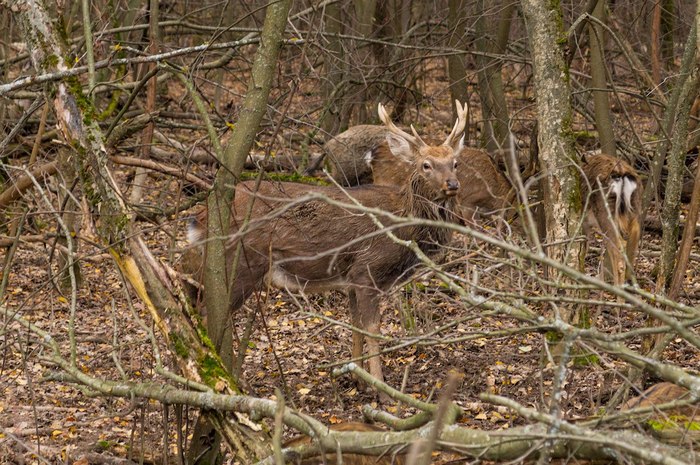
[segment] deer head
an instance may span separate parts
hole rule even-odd
[[[380,103],[378,107],[379,117],[389,132],[386,135],[386,143],[391,153],[400,160],[413,165],[414,169],[408,181],[416,187],[422,184],[424,192],[433,192],[436,196],[428,200],[436,201],[457,195],[460,187],[459,181],[456,176],[457,156],[464,146],[464,138],[462,134],[466,125],[466,120],[468,109],[467,105],[462,106],[459,101],[455,101],[457,108],[458,118],[446,140],[440,146],[432,146],[426,143],[417,133],[415,129],[411,124],[412,135],[397,127],[391,120],[384,106]]]

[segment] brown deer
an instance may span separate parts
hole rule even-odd
[[[346,465],[403,465],[405,462],[405,451],[402,453],[391,453],[391,451],[384,451],[387,452],[380,456],[354,453],[346,453],[342,454],[342,463]],[[373,433],[384,432],[387,431],[371,424],[354,422],[349,422],[332,425],[328,428],[333,431],[350,432],[364,432]],[[309,457],[291,457],[290,462],[297,465],[313,465],[323,463],[333,464],[338,463],[337,457],[335,452],[326,454],[322,457],[320,451],[315,456]],[[312,440],[307,436],[300,436],[290,440],[283,445],[284,448],[288,448],[311,444]]]
[[[393,156],[386,143],[386,135],[390,130],[384,126],[360,125],[350,128],[325,144],[324,149],[330,163],[330,174],[340,185],[351,186],[369,183],[380,185],[403,185],[408,178],[413,167],[407,163],[403,163]],[[461,185],[457,198],[456,214],[468,224],[475,224],[475,219],[487,217],[503,219],[510,221],[516,213],[513,204],[516,194],[504,173],[496,167],[491,157],[486,151],[473,148],[463,147],[458,155],[457,177]]]
[[[641,211],[642,185],[638,175],[634,168],[624,161],[603,153],[587,153],[582,157],[583,193],[589,204],[583,230],[589,239],[592,235],[593,229],[597,226],[601,231],[606,251],[606,258],[603,273],[603,278],[617,285],[633,278],[633,267],[638,248],[641,231],[639,217]]]
[[[236,312],[251,294],[269,286],[298,291],[319,292],[332,289],[348,289],[351,324],[365,332],[378,334],[380,325],[379,298],[382,293],[408,277],[419,264],[419,259],[409,248],[392,240],[369,214],[350,206],[355,201],[364,206],[399,216],[453,222],[454,201],[460,187],[455,173],[456,155],[462,147],[467,108],[457,102],[459,117],[445,142],[439,146],[428,146],[415,132],[411,135],[397,128],[391,121],[383,106],[379,104],[379,116],[389,130],[384,137],[393,156],[413,164],[409,181],[401,187],[368,185],[342,190],[332,186],[315,186],[291,183],[262,182],[257,192],[253,181],[237,184],[232,211],[232,235],[226,249],[231,257],[239,244],[243,247],[231,292],[231,309]],[[387,214],[376,214],[377,218],[400,239],[414,241],[423,252],[434,255],[452,237],[449,228],[395,221]],[[378,340],[370,337],[368,344],[370,373],[379,380],[383,379]],[[205,235],[207,210],[202,210],[191,225],[189,235],[191,241],[200,241]],[[353,335],[352,357],[359,358],[363,354],[364,334],[356,331]],[[251,203],[252,211],[250,223],[244,230],[238,230]],[[196,264],[191,263],[183,267],[192,270]],[[324,196],[333,202],[326,201],[318,196]],[[201,250],[196,261],[201,262]]]

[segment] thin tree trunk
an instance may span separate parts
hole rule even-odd
[[[645,187],[642,204],[642,225],[644,219],[653,199],[658,197],[661,187],[661,174],[668,150],[671,142],[669,138],[674,131],[679,102],[681,98],[681,92],[684,86],[685,81],[696,64],[697,30],[697,24],[694,22],[691,27],[685,46],[681,67],[676,80],[673,84],[674,89],[670,99],[667,103],[662,123],[660,130],[664,136],[661,140],[661,143],[651,162],[650,173],[647,181]]]
[[[591,70],[591,82],[596,124],[602,152],[612,156],[616,156],[616,146],[607,88],[607,81],[605,59],[605,31],[602,25],[596,22],[591,22],[588,27],[590,46]],[[593,11],[593,17],[598,19],[601,23],[605,24],[605,0],[599,0]]]
[[[573,147],[571,102],[567,76],[568,72],[562,46],[567,42],[559,39],[565,36],[561,20],[561,11],[540,0],[522,0],[521,4],[527,27],[532,58],[539,131],[538,139],[540,164],[543,175],[547,252],[550,257],[578,269],[581,246],[570,241],[579,231],[581,215],[581,197],[578,171],[574,166],[575,157]],[[560,281],[558,277],[549,275],[551,280]]]
[[[325,7],[324,20],[324,28],[328,42],[325,48],[327,52],[323,67],[325,76],[322,85],[322,90],[325,101],[324,111],[322,115],[320,125],[325,134],[335,135],[341,131],[341,110],[340,106],[341,90],[343,79],[342,67],[343,59],[343,50],[341,41],[338,35],[342,32],[342,11],[339,3],[331,3]]]
[[[652,0],[653,4],[653,8],[650,41],[650,58],[653,78],[655,83],[659,84],[661,81],[661,63],[660,40],[661,18],[661,11],[662,9],[661,0]]]
[[[698,70],[696,64],[691,74],[685,82],[681,91],[680,102],[676,113],[677,117],[673,132],[671,153],[668,159],[668,175],[666,181],[663,207],[661,213],[662,231],[661,254],[656,285],[656,291],[660,293],[665,291],[673,272],[678,241],[680,205],[686,154],[687,124],[691,105],[697,95],[698,89]]]
[[[479,53],[476,59],[478,70],[479,93],[482,105],[482,115],[484,122],[483,143],[488,150],[495,150],[507,148],[509,139],[509,116],[505,96],[501,72],[502,68],[500,60],[487,56],[502,52],[505,48],[505,43],[501,43],[499,52],[498,38],[509,37],[503,31],[508,30],[513,9],[509,8],[501,9],[501,5],[497,8],[487,7],[484,0],[478,0],[477,5],[479,17],[476,24],[477,39],[476,43]],[[488,21],[486,17],[490,11],[499,12],[499,21]]]
[[[465,47],[464,39],[466,34],[466,4],[465,0],[449,0],[448,32],[449,36],[448,41],[449,48],[460,49]],[[448,58],[447,62],[451,101],[459,100],[461,102],[468,102],[468,91],[466,79],[466,72],[464,62],[464,55],[451,54]],[[453,106],[453,118],[457,117],[456,113],[457,109]],[[466,134],[467,138],[470,136]]]
[[[230,255],[226,253],[226,239],[229,234],[231,204],[233,200],[235,185],[243,168],[245,160],[255,139],[259,125],[267,109],[267,101],[275,73],[276,64],[289,10],[289,0],[282,0],[267,7],[260,45],[255,57],[250,81],[244,102],[229,142],[222,156],[221,164],[208,199],[208,233],[211,240],[206,241],[203,282],[207,312],[207,327],[209,336],[220,355],[225,366],[230,371],[233,365],[231,317],[229,291],[235,272],[227,261]],[[195,427],[194,436],[188,455],[190,464],[213,464],[217,462],[220,438],[217,433],[211,438],[215,426],[206,423],[206,417],[200,417]]]

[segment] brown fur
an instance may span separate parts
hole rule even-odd
[[[462,146],[425,146],[420,139],[403,133],[388,138],[395,156],[414,160],[414,167],[408,182],[403,187],[367,185],[348,189],[344,192],[333,187],[286,183],[262,182],[258,192],[254,192],[255,182],[240,183],[236,188],[231,231],[241,233],[233,235],[227,246],[230,261],[239,242],[242,250],[231,293],[231,310],[235,313],[253,292],[263,290],[268,285],[284,289],[313,292],[335,289],[349,290],[351,322],[354,326],[378,335],[380,322],[379,295],[409,276],[420,262],[415,254],[406,247],[396,243],[380,230],[369,215],[320,200],[297,201],[309,193],[318,194],[346,204],[352,204],[350,197],[366,207],[379,209],[400,216],[453,222],[454,199],[459,186],[455,173],[455,151]],[[451,232],[445,228],[416,225],[399,226],[380,213],[377,218],[386,226],[394,226],[393,233],[401,239],[415,241],[423,252],[433,256],[450,238]],[[371,338],[368,342],[370,373],[378,379],[383,379],[378,340]],[[197,217],[191,229],[191,240],[205,236],[207,213],[205,209]],[[357,359],[363,355],[364,335],[354,331],[352,356]],[[246,231],[238,231],[251,202],[253,202],[251,221]],[[190,258],[196,265],[202,262],[200,258]]]
[[[583,194],[587,197],[589,206],[584,227],[587,236],[591,236],[593,228],[597,227],[601,230],[607,255],[603,277],[617,285],[622,284],[626,278],[632,280],[634,263],[638,248],[641,231],[639,217],[641,211],[642,183],[635,169],[624,161],[602,153],[585,154],[583,159],[582,170],[585,177],[583,181]],[[637,185],[631,196],[628,206],[623,199],[617,200],[617,195],[610,189],[614,182],[623,179],[631,180]],[[624,251],[630,266],[627,265],[623,252]]]
[[[511,218],[515,212],[512,208],[513,192],[511,185],[502,172],[497,169],[487,152],[477,149],[464,147],[458,155],[457,176],[460,183],[460,190],[457,196],[457,203],[456,214],[464,221],[469,224],[473,224],[479,218],[490,217]],[[410,171],[410,166],[404,163],[397,162],[391,155],[386,144],[381,144],[373,150],[371,166],[374,183],[380,185],[403,185]]]
[[[621,408],[621,410],[629,410],[635,408],[655,406],[680,400],[685,400],[689,399],[689,391],[685,388],[669,382],[662,382],[653,385],[647,389],[638,396],[627,401]],[[679,407],[664,411],[664,415],[684,416],[688,419],[697,419],[700,415],[700,407],[696,405],[688,405],[690,406]]]
[[[331,174],[341,185],[357,185],[369,183],[400,186],[404,184],[413,167],[393,157],[385,141],[389,130],[383,126],[361,125],[352,127],[335,138],[336,141],[342,141],[342,146],[335,142],[331,145],[327,144],[326,148],[331,166]],[[487,152],[479,149],[465,147],[459,152],[457,171],[457,176],[461,186],[457,198],[457,215],[468,224],[474,224],[475,219],[484,217],[511,220],[516,211],[512,208],[515,197],[510,183],[502,171],[498,169]],[[351,176],[339,174],[350,172]]]
[[[352,453],[346,453],[342,454],[342,463],[345,465],[403,465],[405,462],[405,454],[393,454],[388,451],[381,456],[373,455],[367,455]],[[386,431],[376,426],[364,423],[349,422],[329,426],[331,430],[335,431],[358,432],[368,432],[373,433]],[[335,453],[331,453],[325,454],[325,458],[319,453],[313,457],[299,458],[290,462],[297,465],[312,465],[325,463],[331,465],[338,463],[337,457]],[[296,447],[304,445],[311,444],[312,440],[307,436],[300,436],[290,440],[283,445],[284,448]]]
[[[386,127],[375,125],[356,125],[329,140],[323,147],[323,151],[329,163],[331,176],[342,186],[354,186],[372,183],[372,172],[370,166],[366,163],[364,156],[378,146],[386,141],[386,136],[389,131]],[[407,169],[410,173],[410,165]]]

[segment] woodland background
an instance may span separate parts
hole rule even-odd
[[[380,455],[387,464],[409,451],[412,462],[528,462],[697,463],[694,405],[700,390],[698,254],[694,242],[699,197],[693,190],[697,173],[698,5],[689,1],[571,1],[397,0],[238,2],[1,0],[0,150],[2,278],[0,282],[0,463],[283,463],[281,443],[300,433],[317,436],[327,449],[344,451],[345,463],[355,463],[351,451]],[[187,221],[197,204],[226,205],[231,185],[242,177],[327,182],[322,170],[310,171],[328,139],[355,124],[377,123],[377,102],[391,107],[393,119],[438,142],[453,126],[453,100],[470,102],[467,144],[497,153],[514,139],[516,153],[527,158],[532,126],[540,124],[540,174],[521,187],[523,206],[567,212],[546,220],[545,255],[530,239],[514,231],[453,226],[456,237],[438,269],[422,273],[384,298],[383,346],[387,383],[404,393],[397,405],[376,404],[376,392],[335,371],[350,358],[350,335],[344,294],[294,295],[272,290],[250,299],[242,315],[210,311],[208,335],[177,283]],[[596,147],[629,161],[645,179],[644,230],[635,284],[617,288],[598,280],[601,244],[592,244],[583,262],[579,181],[557,176],[557,169]],[[366,418],[381,422],[393,433],[328,432],[325,427]],[[233,327],[228,353],[216,356],[209,342],[223,339],[222,327]],[[538,201],[537,191],[550,182],[562,182],[561,196]],[[636,398],[651,385],[654,400]],[[196,421],[201,410],[215,431]],[[308,443],[296,452],[310,454]]]

